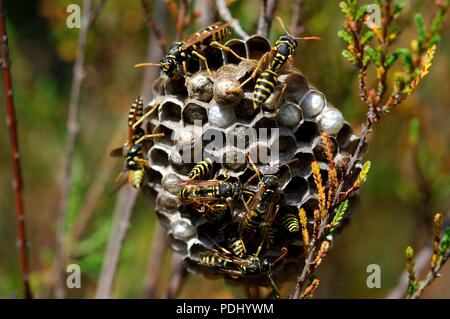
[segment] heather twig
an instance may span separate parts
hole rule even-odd
[[[261,35],[268,38],[269,34],[271,25],[278,2],[278,0],[262,0],[261,3],[262,1],[261,11],[258,23],[257,34]]]
[[[430,270],[424,281],[417,282],[414,258],[414,250],[409,246],[406,251],[406,256],[407,260],[406,264],[409,275],[408,281],[407,294],[406,293],[407,298],[415,299],[420,298],[425,289],[433,282],[435,278],[439,277],[439,273],[444,264],[446,263],[450,255],[450,227],[447,227],[442,236],[443,214],[436,214],[434,218],[434,223],[433,242],[431,258],[429,263],[430,267]]]
[[[78,39],[76,60],[74,66],[68,113],[67,126],[67,150],[61,189],[60,202],[58,214],[58,226],[56,240],[56,250],[55,254],[56,262],[56,275],[57,277],[55,291],[56,298],[65,298],[65,293],[64,282],[62,273],[64,254],[63,250],[65,234],[66,217],[67,207],[72,180],[72,172],[75,148],[75,143],[79,128],[78,119],[79,102],[82,82],[84,77],[84,61],[87,42],[88,31],[97,14],[98,14],[103,1],[100,2],[100,7],[93,8],[92,4],[92,0],[85,0],[83,4],[82,18],[82,23]]]
[[[186,269],[183,264],[183,259],[181,255],[175,252],[172,257],[172,270],[171,279],[169,283],[166,295],[166,299],[172,299],[176,297],[182,288],[184,282],[188,273]]]
[[[222,19],[226,21],[227,22],[231,23],[231,26],[233,29],[242,39],[247,40],[250,36],[244,31],[240,25],[238,20],[233,18],[227,6],[227,1],[225,0],[217,0],[216,2],[217,8]]]
[[[138,192],[137,190],[131,187],[125,187],[119,194],[114,212],[114,222],[108,243],[108,245],[103,263],[96,294],[96,299],[107,299],[112,297],[112,291],[113,281],[116,273],[120,255],[121,248],[128,229],[133,208]]]
[[[32,294],[29,281],[28,246],[25,227],[25,220],[23,200],[23,183],[22,179],[20,161],[18,140],[17,131],[17,124],[15,112],[15,107],[13,95],[11,73],[11,63],[9,55],[8,41],[4,11],[2,2],[0,0],[0,40],[1,62],[3,74],[3,81],[6,101],[7,119],[7,124],[10,138],[14,180],[13,181],[13,186],[15,194],[16,211],[16,215],[18,234],[17,245],[19,250],[20,260],[20,264],[24,293],[24,297],[28,299],[32,298]]]
[[[328,179],[329,189],[327,194],[325,189],[317,162],[313,162],[311,166],[314,178],[318,191],[318,208],[314,213],[313,235],[310,240],[305,250],[305,263],[302,271],[300,275],[294,292],[291,298],[297,299],[298,298],[311,297],[318,285],[318,281],[310,284],[302,294],[301,293],[305,285],[312,277],[314,272],[320,264],[328,251],[329,243],[326,239],[336,229],[340,226],[348,205],[347,199],[359,188],[365,180],[370,168],[370,162],[366,162],[356,181],[344,192],[343,187],[348,184],[347,178],[351,177],[351,168],[347,167],[347,171],[339,181],[337,175],[332,153],[330,140],[327,134],[323,132],[322,139],[329,164],[330,170],[328,174]],[[300,210],[299,214],[302,227],[302,237],[305,244],[310,236],[304,232],[306,232],[304,212]]]
[[[152,30],[160,47],[163,54],[167,53],[166,52],[166,42],[163,36],[163,34],[161,30],[153,17],[152,8],[150,4],[149,0],[141,0],[141,3],[145,13],[147,21],[147,24],[150,30]]]
[[[302,23],[302,19],[304,11],[304,1],[302,0],[295,0],[292,6],[292,20],[290,28],[292,34],[297,35],[303,33],[305,27]]]
[[[148,269],[147,276],[145,283],[145,296],[150,299],[156,297],[155,295],[160,278],[161,267],[164,258],[163,257],[166,252],[167,246],[167,234],[165,229],[157,223],[155,234],[152,239],[152,246],[150,250],[147,269]]]

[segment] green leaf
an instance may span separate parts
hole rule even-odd
[[[380,61],[379,57],[376,52],[371,46],[367,45],[365,47],[365,53],[370,56],[371,60],[378,64],[380,63]]]
[[[397,2],[399,3],[395,4],[393,11],[393,15],[394,19],[398,18],[398,17],[405,6],[405,3],[401,2]]]
[[[361,38],[361,44],[364,45],[368,42],[372,40],[374,37],[374,33],[370,30],[363,34],[363,36]]]
[[[418,29],[419,36],[418,37],[419,50],[422,50],[423,44],[427,36],[422,15],[419,13],[418,12],[415,16],[415,19]]]
[[[355,59],[356,60],[354,56],[351,52],[347,50],[343,50],[342,52],[342,56],[348,60],[353,63],[355,63]]]
[[[364,16],[367,12],[368,8],[368,5],[363,5],[357,12],[355,19],[355,21],[358,21],[364,18]]]
[[[445,254],[449,251],[450,247],[450,227],[447,227],[445,230],[444,236],[442,237],[440,247],[440,255],[444,255]]]
[[[348,207],[348,200],[345,200],[347,201],[342,202],[337,211],[331,223],[332,228],[336,227],[342,220],[346,211]]]
[[[441,39],[441,36],[440,35],[436,35],[434,36],[429,40],[427,48],[428,49],[432,46],[439,43]]]
[[[338,36],[339,37],[346,42],[349,43],[349,44],[354,42],[353,38],[351,34],[344,30],[339,30],[337,34]]]
[[[412,73],[413,71],[413,67],[411,51],[410,53],[409,49],[403,48],[402,48],[397,50],[398,54],[402,56],[404,68],[408,73]]]

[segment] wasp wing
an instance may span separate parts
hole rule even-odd
[[[197,32],[193,35],[193,37],[186,41],[184,45],[183,45],[181,49],[185,50],[194,45],[201,42],[210,36],[226,28],[231,24],[227,23],[219,26],[209,31],[201,33],[203,31],[210,27],[219,25],[221,23],[219,22],[212,25],[208,26]],[[197,36],[195,35],[200,34]]]

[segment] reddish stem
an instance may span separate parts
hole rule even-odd
[[[27,244],[25,228],[25,222],[23,200],[23,186],[21,174],[20,160],[17,133],[17,126],[13,96],[11,74],[10,69],[11,63],[9,59],[9,54],[7,34],[2,2],[0,2],[0,36],[1,42],[0,47],[2,59],[3,79],[5,92],[7,115],[7,123],[9,131],[11,147],[11,152],[14,176],[13,187],[15,192],[16,210],[16,216],[18,228],[18,239],[17,244],[19,249],[22,279],[24,287],[24,297],[28,299],[32,299],[32,295],[29,283],[28,274],[29,276],[28,261]]]

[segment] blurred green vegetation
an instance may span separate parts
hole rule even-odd
[[[391,114],[377,124],[369,138],[369,151],[365,157],[373,163],[367,182],[361,190],[361,207],[353,217],[350,226],[339,235],[319,271],[320,286],[316,297],[363,298],[382,298],[389,292],[405,267],[404,250],[410,243],[416,251],[429,237],[426,230],[410,143],[410,119],[417,118],[419,127],[418,156],[421,168],[432,185],[431,205],[433,212],[448,213],[450,205],[450,128],[448,121],[450,114],[450,93],[448,89],[450,69],[450,25],[447,20],[431,72],[418,90]],[[52,270],[60,183],[65,156],[66,124],[73,64],[76,53],[78,30],[66,28],[66,5],[82,1],[56,0],[29,1],[26,6],[16,1],[5,1],[16,106],[25,192],[26,225],[30,243],[31,282],[36,297],[51,297]],[[69,291],[69,297],[93,298],[112,222],[115,197],[106,197],[114,187],[114,179],[122,167],[119,160],[104,159],[114,135],[125,136],[126,114],[131,99],[141,91],[143,71],[133,68],[134,63],[146,61],[149,31],[139,0],[127,1],[107,1],[89,34],[79,116],[80,132],[76,146],[73,180],[69,203],[67,230],[71,230],[99,171],[110,161],[117,161],[108,172],[109,179],[70,261],[80,264],[83,273],[82,288]],[[305,35],[320,36],[322,41],[301,41],[293,64],[305,73],[310,81],[323,92],[331,103],[339,107],[358,133],[367,108],[359,99],[356,70],[340,56],[345,44],[336,35],[344,19],[338,7],[338,1],[305,0],[302,21]],[[114,291],[115,296],[125,298],[145,298],[144,291],[147,263],[157,220],[151,205],[138,198],[122,251]],[[3,299],[22,295],[16,235],[9,139],[6,126],[2,120],[0,127],[0,294]],[[191,274],[180,294],[180,298],[220,298],[245,297],[244,289],[237,287],[229,287],[221,280],[213,281]],[[405,1],[407,6],[399,22],[404,31],[396,46],[405,48],[415,36],[414,13],[421,11],[427,24],[433,16],[429,0]],[[237,0],[230,6],[231,11],[248,33],[255,32],[259,11],[259,0]],[[432,285],[424,297],[450,297],[450,273],[447,268],[442,279]],[[380,264],[382,272],[382,289],[368,289],[366,283],[368,264]],[[277,13],[290,26],[293,1],[280,1]],[[170,251],[165,257],[159,293],[164,294],[169,279]],[[174,23],[169,15],[164,29],[168,43],[174,40]],[[271,43],[283,32],[275,19],[271,32]],[[0,92],[0,118],[5,118],[4,93]],[[203,26],[189,25],[187,34]]]

